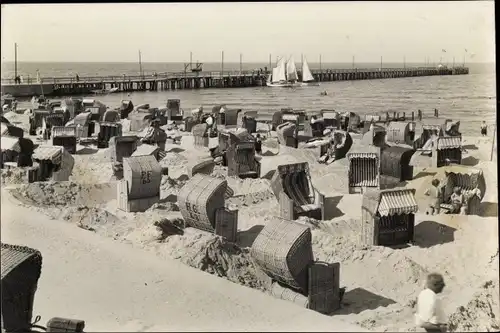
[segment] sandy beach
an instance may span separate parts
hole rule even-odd
[[[238,244],[228,244],[211,234],[192,228],[183,229],[175,222],[182,218],[176,203],[177,192],[187,181],[186,165],[209,155],[208,150],[193,147],[191,135],[186,133],[180,145],[167,148],[166,157],[159,163],[169,168],[169,175],[162,178],[160,202],[143,213],[126,213],[117,209],[116,185],[105,149],[79,147],[70,181],[20,184],[14,172],[2,171],[3,194],[8,191],[10,195],[2,195],[2,241],[32,246],[41,250],[45,261],[35,307],[46,319],[54,315],[86,319],[89,329],[104,330],[251,330],[336,331],[364,329],[374,331],[415,331],[414,316],[416,298],[424,286],[426,275],[432,272],[443,273],[447,285],[443,297],[451,331],[495,330],[499,327],[498,282],[498,211],[496,151],[490,162],[491,138],[463,137],[464,163],[483,169],[487,187],[482,203],[483,216],[440,215],[436,216],[425,215],[429,199],[423,194],[438,170],[427,166],[425,157],[414,156],[414,179],[403,186],[415,189],[419,210],[416,215],[415,244],[403,249],[359,245],[362,195],[345,193],[346,160],[342,159],[328,166],[317,164],[313,156],[302,149],[277,148],[274,137],[265,141],[262,163],[262,176],[281,164],[309,161],[313,185],[325,196],[338,198],[332,219],[319,222],[303,220],[312,226],[314,257],[327,262],[340,262],[340,285],[346,289],[341,308],[332,316],[324,316],[270,296],[266,281],[259,275],[249,255],[249,248],[256,236],[270,218],[278,213],[279,205],[271,190],[269,179],[245,180],[228,177],[227,182],[236,194],[227,200],[227,205],[239,209]],[[25,124],[24,115],[8,114],[10,121]],[[227,169],[216,165],[213,175],[224,177]],[[353,136],[355,145],[359,144],[359,137]],[[69,297],[58,288],[67,290]]]

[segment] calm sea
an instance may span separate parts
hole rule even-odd
[[[248,110],[271,111],[286,107],[311,111],[327,108],[342,111],[352,111],[363,115],[390,112],[405,112],[409,115],[413,111],[422,110],[425,116],[432,116],[434,108],[438,109],[441,117],[461,120],[461,131],[467,135],[478,135],[480,123],[484,120],[491,124],[496,123],[496,80],[494,64],[469,64],[471,75],[422,77],[376,80],[324,82],[318,87],[303,87],[292,89],[261,87],[253,88],[210,89],[148,92],[120,93],[96,97],[111,107],[118,106],[122,99],[131,99],[135,104],[148,103],[152,106],[163,107],[168,99],[177,98],[181,100],[181,107],[186,110],[203,105],[206,109],[218,104],[223,104]],[[67,76],[78,73],[80,76],[138,74],[139,66],[133,63],[22,63],[18,64],[18,74],[25,76],[35,76],[37,68],[43,77]],[[144,73],[182,71],[183,63],[143,63]],[[12,77],[14,68],[13,63],[2,63],[2,77]],[[221,65],[216,63],[208,63],[204,65],[204,71],[221,71]],[[268,64],[244,63],[241,69],[246,70],[262,68]],[[352,64],[332,64],[324,63],[321,68],[352,68]],[[240,70],[240,63],[224,63],[224,70]],[[381,64],[355,64],[359,68],[378,68]],[[402,64],[384,64],[384,67],[403,67]],[[320,65],[311,63],[311,69],[318,69]],[[328,96],[320,96],[321,91],[328,91]],[[407,66],[421,66],[424,64],[407,64]]]

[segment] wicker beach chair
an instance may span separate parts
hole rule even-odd
[[[322,220],[324,216],[324,196],[317,191],[312,185],[308,163],[294,163],[292,164],[280,165],[271,180],[271,186],[276,197],[280,204],[280,217],[287,219],[294,220],[301,216],[307,216],[318,220]]]
[[[229,194],[226,180],[201,174],[195,174],[180,190],[178,194],[178,203],[179,209],[187,225],[191,227],[219,235],[231,242],[236,242],[238,218],[238,210],[225,210],[225,199]]]
[[[310,228],[305,225],[290,221],[284,220],[277,217],[266,223],[264,227],[252,244],[251,253],[252,258],[256,265],[265,273],[274,280],[282,284],[303,294],[307,293],[308,287],[308,268],[314,261],[311,242],[312,237]]]
[[[27,332],[31,331],[32,316],[34,299],[37,288],[39,278],[41,274],[42,260],[42,256],[40,252],[34,249],[23,246],[12,245],[1,243],[1,280],[2,302],[1,312],[2,328],[7,332]]]

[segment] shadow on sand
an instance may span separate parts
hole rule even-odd
[[[466,150],[478,150],[478,148],[475,144],[471,144],[469,145],[464,145],[462,148]]]
[[[265,156],[276,156],[280,153],[277,152],[275,153],[269,150],[267,150],[260,155]]]
[[[325,197],[324,200],[324,220],[329,220],[335,218],[341,217],[345,215],[344,212],[337,208],[338,205],[343,196],[336,196],[332,197]]]
[[[472,156],[465,157],[467,158],[462,159],[461,163],[462,165],[471,166],[476,166],[480,161],[476,158]]]
[[[177,205],[177,199],[178,201],[177,195],[173,194],[171,194],[164,198],[159,200],[158,203],[176,203]]]
[[[337,314],[358,314],[366,310],[374,310],[380,307],[385,307],[397,303],[393,300],[376,294],[362,288],[354,288],[356,289],[346,291],[343,297],[342,304],[342,308],[334,313]]]
[[[498,217],[498,203],[488,202],[482,202],[480,205],[481,216],[484,217]]]
[[[172,147],[174,148],[171,148],[167,150],[166,149],[166,153],[180,153],[185,151],[185,149],[177,147]]]
[[[98,152],[98,149],[96,149],[88,147],[84,147],[76,152],[76,155],[87,155],[94,154]]]
[[[254,241],[264,227],[263,225],[255,225],[250,228],[250,229],[243,231],[238,232],[237,239],[238,239],[237,244],[242,248],[247,248],[251,247]]]
[[[454,234],[456,229],[446,225],[433,221],[423,221],[416,225],[415,230],[414,245],[418,246],[422,248],[426,248],[441,244],[449,243],[454,241]]]
[[[420,178],[429,176],[433,176],[436,175],[436,172],[430,172],[422,171],[420,172],[413,177],[413,180]]]

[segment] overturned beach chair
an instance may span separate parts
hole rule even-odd
[[[194,228],[218,235],[230,242],[236,242],[237,238],[238,216],[238,210],[229,210],[225,208],[225,201],[229,189],[226,180],[197,173],[179,190],[178,197],[178,206],[186,225]]]
[[[290,220],[294,220],[301,216],[307,216],[319,220],[323,220],[324,216],[324,196],[317,191],[312,185],[308,163],[295,163],[293,164],[279,165],[271,180],[271,187],[280,205],[280,217]]]
[[[338,263],[331,264],[315,261],[311,243],[312,237],[310,228],[302,224],[278,218],[268,221],[253,243],[250,253],[254,262],[259,269],[271,279],[271,287],[272,295],[279,299],[291,301],[299,305],[324,314],[330,314],[340,308],[340,267]]]

